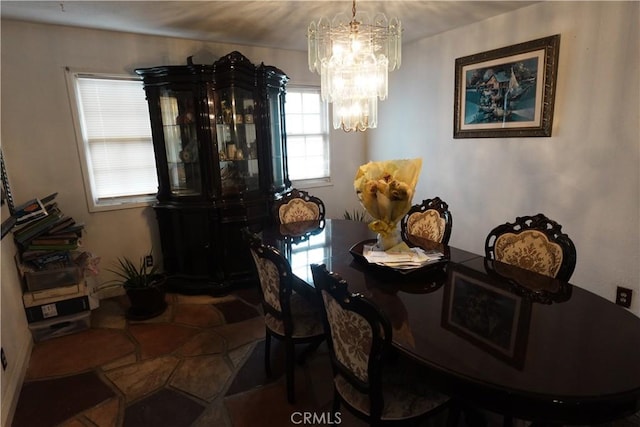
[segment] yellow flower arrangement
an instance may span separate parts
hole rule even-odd
[[[359,167],[354,182],[355,191],[362,205],[374,219],[369,225],[370,230],[379,233],[379,244],[384,251],[400,242],[398,224],[402,217],[409,211],[422,165],[422,159],[417,159],[406,159],[375,162],[370,162]]]

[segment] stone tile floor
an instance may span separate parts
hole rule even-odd
[[[308,358],[305,366],[296,366],[296,405],[290,405],[286,399],[283,349],[275,339],[272,345],[273,378],[267,378],[264,369],[264,328],[257,292],[250,290],[242,290],[226,297],[167,295],[168,308],[161,316],[145,321],[127,321],[124,316],[128,303],[125,296],[100,301],[100,307],[91,313],[91,329],[35,344],[13,421],[12,427],[108,427],[112,426],[151,427],[262,427],[301,425],[301,412],[328,413],[332,398],[331,369],[326,348],[322,346]],[[361,427],[366,424],[342,410],[340,426]],[[615,424],[615,427],[636,427],[636,418]],[[425,424],[436,427],[446,424],[443,418],[436,418]],[[488,416],[489,426],[500,425],[500,421]],[[322,425],[332,424],[329,418]]]
[[[273,378],[267,378],[264,369],[264,327],[257,293],[251,290],[241,290],[231,295],[222,297],[167,294],[168,309],[160,316],[146,321],[126,321],[125,314],[128,304],[125,296],[102,300],[99,308],[91,312],[91,329],[35,344],[13,420],[12,427],[163,426],[251,427],[292,425],[291,417],[294,412],[311,411],[330,407],[332,396],[330,379],[331,371],[326,348],[322,347],[308,358],[306,365],[296,367],[296,405],[287,404],[284,377],[284,352],[276,339],[272,345]],[[363,426],[361,422],[347,415],[341,425]]]

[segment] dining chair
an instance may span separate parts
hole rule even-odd
[[[292,189],[285,193],[279,198],[274,201],[274,216],[276,223],[281,224],[306,221],[322,221],[325,217],[325,206],[322,200],[317,197],[310,195],[307,191],[296,189]]]
[[[424,200],[419,204],[413,205],[401,220],[401,235],[404,241],[409,241],[411,235],[428,239],[428,240],[447,245],[452,231],[452,215],[446,202],[442,201],[438,196],[434,198]]]
[[[488,235],[485,242],[485,254],[486,258],[512,265],[531,271],[568,282],[574,271],[576,262],[576,248],[568,235],[562,232],[562,226],[556,222],[548,218],[541,212],[533,216],[527,216],[517,217],[515,222],[502,224],[494,228]]]
[[[390,423],[414,423],[420,418],[434,416],[450,406],[450,397],[432,389],[429,385],[424,373],[419,371],[410,361],[391,356],[392,329],[388,318],[373,304],[358,294],[348,292],[348,283],[337,274],[329,272],[325,265],[311,264],[314,286],[324,306],[323,320],[333,371],[334,398],[332,412],[339,412],[341,402],[356,416],[374,426]],[[457,423],[458,411],[452,411],[449,415],[449,426]]]
[[[568,235],[562,232],[562,226],[541,213],[531,216],[516,217],[515,222],[502,224],[494,228],[488,235],[485,242],[485,258],[538,273],[542,275],[568,282],[574,271],[576,262],[576,248]],[[548,303],[552,301],[547,297],[548,289],[537,289],[528,282],[528,295],[539,295],[542,302]],[[513,416],[505,415],[503,422],[503,427],[512,427],[514,422]],[[512,272],[508,274],[513,278],[516,275]],[[505,271],[502,267],[501,274],[505,275]],[[523,284],[521,280],[516,283]],[[497,270],[494,266],[492,271]]]
[[[298,360],[302,364],[306,355],[311,351],[318,347],[325,337],[321,317],[321,311],[322,307],[294,290],[294,279],[289,262],[284,258],[278,250],[270,246],[265,245],[257,235],[245,231],[245,237],[248,241],[251,254],[257,270],[261,293],[265,325],[265,370],[268,377],[272,377],[270,356],[271,350],[271,336],[285,343],[285,365],[287,389],[287,398],[290,403],[295,403],[294,375],[295,371],[295,346],[299,344],[310,343],[309,347],[303,351]]]

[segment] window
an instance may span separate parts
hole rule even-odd
[[[72,108],[77,123],[76,130],[86,190],[90,197],[88,210],[92,211],[139,206],[153,200],[158,187],[151,132],[149,112],[142,83],[138,78],[127,76],[113,76],[76,73],[69,71],[67,75],[71,98],[76,100]]]
[[[319,88],[295,87],[287,87],[285,107],[287,138],[288,175],[292,181],[309,180],[329,181],[330,176],[328,116],[326,103],[322,102]]]

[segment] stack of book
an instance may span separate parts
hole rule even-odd
[[[23,224],[31,221],[36,220],[47,215],[47,212],[44,205],[42,200],[37,199],[33,199],[15,208],[12,216],[16,219],[16,224]],[[47,197],[51,199],[55,198],[55,194]],[[48,202],[47,198],[43,201]]]
[[[69,252],[77,250],[81,243],[81,238],[84,225],[76,222],[73,218],[65,215],[54,200],[57,192],[40,200],[30,201],[31,206],[41,205],[42,209],[38,216],[33,216],[21,221],[26,216],[17,216],[17,224],[13,234],[14,239],[20,250],[22,262],[36,269],[46,268],[49,264],[70,261]],[[18,215],[18,209],[14,215]]]
[[[50,338],[82,329],[88,324],[90,310],[97,308],[99,301],[90,294],[84,275],[82,260],[86,258],[85,253],[78,250],[81,244],[83,224],[77,222],[71,217],[64,215],[55,200],[57,192],[42,199],[34,199],[20,207],[22,214],[16,209],[15,213],[17,225],[13,233],[14,239],[18,247],[16,262],[23,281],[23,302],[29,326],[36,341]]]

